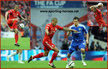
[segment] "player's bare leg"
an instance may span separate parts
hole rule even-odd
[[[69,68],[69,65],[68,65],[71,60],[70,59],[71,54],[68,53],[67,56],[67,63],[66,68]]]
[[[16,55],[17,54],[19,53],[15,52],[7,56],[7,61],[9,61],[9,58]]]
[[[23,64],[25,62],[22,62],[21,57],[22,50],[17,50],[18,56],[18,63],[22,63]]]
[[[18,63],[25,63],[21,61],[21,56],[22,50],[17,50],[17,51],[7,56],[7,61],[9,61],[9,58],[16,55],[17,53],[19,58],[18,60]]]
[[[15,35],[15,46],[20,46],[18,43],[18,29],[14,29]]]
[[[54,64],[53,65],[53,60],[58,56],[56,55],[60,52],[59,51],[57,47],[55,47],[52,49],[54,52],[50,61],[49,64],[51,67],[56,68]]]
[[[70,56],[72,55],[68,53],[67,56],[67,63],[69,63],[71,61]]]
[[[33,60],[33,59],[42,57],[47,56],[48,56],[49,51],[45,50],[44,53],[40,53],[34,56],[30,56],[29,61],[28,59],[28,63]]]
[[[82,62],[85,67],[87,65],[84,60],[85,58],[85,49],[81,48],[81,52]]]

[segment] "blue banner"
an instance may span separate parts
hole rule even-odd
[[[101,58],[102,61],[107,61],[107,51],[90,51],[86,52],[86,55],[85,60],[98,60],[96,59]],[[32,54],[33,56],[38,54],[42,52],[44,52],[44,50],[23,50],[21,57],[23,61],[27,61],[30,57]],[[1,50],[1,61],[7,61],[7,56],[17,51],[15,50]],[[66,50],[60,50],[57,58],[55,59],[58,60],[63,60],[67,58],[67,55],[68,51]],[[72,53],[71,58],[74,60],[81,60],[81,52],[79,51],[75,51],[77,52]],[[46,60],[50,60],[52,56],[53,52],[54,51],[50,51],[48,56],[47,57],[37,58],[32,61],[40,60],[42,61]],[[11,61],[17,61],[18,59],[18,55],[16,55],[11,57],[8,59]]]
[[[83,6],[83,5],[82,1],[31,1],[31,8],[82,8]]]

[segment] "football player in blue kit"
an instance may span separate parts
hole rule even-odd
[[[77,48],[82,51],[81,52],[82,62],[85,67],[87,65],[84,60],[85,58],[85,48],[86,42],[88,45],[88,32],[85,27],[84,25],[80,24],[79,23],[79,18],[78,17],[74,17],[73,22],[74,23],[71,27],[70,25],[70,29],[73,29],[78,31],[79,32],[75,32],[71,31],[73,32],[68,32],[67,35],[68,37],[70,33],[72,33],[72,37],[71,48],[69,48],[69,53],[68,51],[67,57],[68,65],[67,63],[66,68],[69,68],[69,62],[71,61],[70,57],[73,52],[76,51]],[[85,37],[86,35],[86,39],[85,41]],[[72,62],[75,64],[73,61]]]

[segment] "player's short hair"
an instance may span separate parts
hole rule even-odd
[[[77,19],[79,22],[79,16],[78,18],[77,16],[73,18],[73,20]]]
[[[99,2],[101,3],[98,3],[98,7],[99,5],[103,6],[103,3]]]
[[[57,20],[55,21],[59,20],[56,18],[52,18],[52,22],[53,21]]]
[[[19,5],[15,5],[14,8],[17,7],[19,7]]]

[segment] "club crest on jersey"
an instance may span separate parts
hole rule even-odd
[[[57,28],[54,29],[57,30]]]
[[[78,29],[81,30],[81,28]]]

